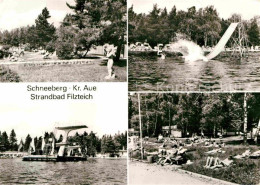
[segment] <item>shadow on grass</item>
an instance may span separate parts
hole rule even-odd
[[[121,59],[117,62],[114,62],[114,66],[121,67],[126,67],[127,65],[127,60],[125,59]],[[100,66],[107,66],[107,61],[102,61],[100,64]]]

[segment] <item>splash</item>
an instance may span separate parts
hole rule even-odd
[[[194,42],[181,39],[176,42],[168,45],[167,48],[163,48],[167,51],[175,52],[179,52],[182,53],[183,57],[185,60],[186,61],[192,62],[200,60],[207,61],[209,60],[204,56],[204,54],[201,48],[201,47],[194,43]]]

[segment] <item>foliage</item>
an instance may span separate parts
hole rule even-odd
[[[103,44],[106,42],[114,44],[118,47],[117,57],[120,55],[121,45],[125,42],[124,37],[126,34],[126,0],[107,1],[97,0],[99,1],[85,0],[75,0],[75,5],[71,5],[67,3],[67,5],[74,13],[66,15],[60,28],[62,30],[66,30],[69,37],[63,35],[63,31],[58,31],[58,44],[65,43],[67,46],[70,42],[71,44],[70,48],[73,48],[74,55],[77,55],[79,51],[83,50],[88,52],[93,45],[99,44]],[[60,49],[60,53],[63,53],[62,49],[66,49],[64,47]]]
[[[252,46],[259,45],[260,43],[260,34],[258,25],[255,18],[254,20],[253,18],[253,20],[249,26],[249,28],[247,32],[249,41],[250,41],[250,45],[254,45]]]
[[[47,43],[54,39],[55,29],[54,25],[52,25],[48,22],[47,18],[48,19],[51,17],[47,8],[44,8],[42,11],[42,12],[37,18],[35,21],[36,26],[35,29],[37,36],[37,43],[44,48],[46,47]]]
[[[0,66],[0,81],[3,82],[19,82],[21,81],[20,78],[16,72],[14,72],[7,68],[3,66]]]
[[[200,135],[203,131],[204,135],[216,137],[218,133],[224,134],[224,131],[234,131],[236,132],[243,131],[244,125],[244,109],[243,107],[244,95],[239,93],[229,94],[196,94],[141,94],[140,97],[141,105],[142,127],[143,136],[157,136],[162,133],[162,127],[164,126],[177,125],[177,128],[181,130],[184,137],[188,136],[192,136],[192,134],[196,134]],[[259,110],[260,96],[257,94],[248,94],[247,105],[248,109],[247,118],[248,116],[247,126],[249,131],[257,124],[260,118]],[[133,128],[139,131],[139,116],[137,95],[133,95],[129,97],[129,128]]]
[[[128,25],[129,29],[129,43],[142,42],[147,42],[153,47],[160,43],[167,44],[178,39],[177,35],[181,33],[184,37],[195,42],[196,43],[201,46],[214,46],[218,41],[232,22],[246,22],[241,20],[241,16],[237,14],[233,14],[231,17],[226,20],[220,18],[217,11],[214,6],[208,6],[197,10],[195,6],[188,8],[187,11],[177,10],[174,5],[169,13],[168,13],[166,8],[162,9],[161,10],[156,3],[148,14],[136,14],[134,11],[134,7],[132,6],[128,9],[129,23]],[[247,26],[245,27],[250,41],[252,45],[260,45],[259,38],[259,29],[254,19],[245,24],[249,24],[249,29]]]
[[[17,143],[16,134],[13,128],[10,134],[9,140],[9,144],[10,150],[15,151],[19,148],[16,147],[18,147]]]
[[[28,151],[29,150],[30,144],[32,140],[31,136],[28,134],[25,140],[24,147],[24,151]]]

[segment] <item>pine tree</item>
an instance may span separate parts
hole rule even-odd
[[[11,131],[11,133],[9,139],[10,146],[10,150],[15,151],[17,150],[17,141],[16,134],[13,128]]]
[[[7,133],[4,131],[2,134],[2,147],[4,151],[10,150],[9,149],[9,145],[10,147],[9,142],[9,141]]]
[[[251,23],[248,31],[248,35],[249,39],[248,37],[249,40],[251,45],[256,46],[260,44],[260,34],[258,25],[255,18]]]
[[[31,136],[28,134],[25,140],[24,149],[25,151],[29,151],[28,150],[30,146],[30,144],[32,140]]]
[[[71,15],[67,15],[64,20],[58,32],[58,46],[57,55],[61,58],[64,54],[68,55],[64,58],[72,58],[71,53],[73,53],[80,56],[79,51],[87,51],[88,52],[93,45],[108,43],[113,44],[117,46],[117,51],[116,58],[119,59],[121,49],[122,45],[125,41],[126,29],[126,0],[117,0],[113,1],[105,0],[75,0],[75,5],[66,4],[73,12]],[[69,37],[63,33],[69,34]]]
[[[42,12],[35,21],[36,25],[35,29],[36,29],[37,38],[39,46],[41,46],[45,48],[49,42],[53,39],[54,39],[55,29],[54,25],[49,23],[48,20],[51,17],[49,12],[47,8],[44,8],[42,11]]]

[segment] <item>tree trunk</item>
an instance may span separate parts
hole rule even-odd
[[[170,107],[169,110],[169,139],[171,135],[171,124],[170,111]]]
[[[158,113],[156,110],[156,119],[155,123],[154,136],[157,135],[157,128],[158,122],[157,124],[158,120]],[[159,110],[159,97],[156,98],[158,98],[157,101],[158,99],[157,104],[157,110]]]
[[[120,59],[120,57],[122,46],[123,45],[121,41],[119,45],[118,43],[116,54],[116,56],[114,62],[118,62]]]
[[[206,48],[207,46],[207,35],[205,33],[204,38],[204,44]]]
[[[216,138],[216,128],[214,123],[213,132],[213,137]]]
[[[141,152],[141,160],[143,160],[143,154],[142,139],[142,128],[141,113],[141,104],[140,99],[140,95],[138,92],[138,101],[139,115],[139,120],[140,134],[140,138]]]
[[[247,143],[247,112],[248,114],[247,109],[247,95],[248,94],[244,93],[244,130],[243,128],[244,134],[244,140],[243,138],[244,142],[244,145],[248,144]]]
[[[149,133],[149,123],[150,125],[149,120],[149,116],[147,112],[148,108],[147,106],[146,97],[145,98],[146,111],[147,123],[147,136],[149,137],[150,136]]]

